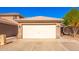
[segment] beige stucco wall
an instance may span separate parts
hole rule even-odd
[[[18,32],[18,27],[14,25],[11,25],[0,23],[0,34],[6,34],[7,37],[14,36],[16,36]]]
[[[61,27],[60,23],[56,23],[56,38],[59,39],[61,35]]]

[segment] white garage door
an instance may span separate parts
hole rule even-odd
[[[56,25],[23,25],[23,38],[56,38]]]

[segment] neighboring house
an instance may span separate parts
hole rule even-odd
[[[19,19],[24,17],[21,16],[17,13],[3,13],[1,14],[0,15],[0,34],[5,34],[7,36],[5,37],[17,36],[18,30],[18,23],[13,19]]]
[[[55,38],[53,39],[60,38],[61,29],[60,28],[61,23],[60,20],[62,19],[49,17],[41,16],[37,16],[35,17],[29,17],[15,20],[19,23],[19,33],[18,34],[20,38],[27,39],[42,39],[40,38],[45,39],[52,39]]]
[[[15,36],[17,33],[18,27],[18,23],[14,21],[1,18],[0,19],[0,35],[3,34],[5,34],[7,38],[8,37]]]

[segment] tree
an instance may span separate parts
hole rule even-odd
[[[64,18],[63,23],[64,25],[72,28],[73,34],[74,38],[75,37],[79,29],[79,10],[75,8],[73,8],[64,16],[63,20]]]

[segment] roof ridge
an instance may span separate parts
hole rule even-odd
[[[0,22],[6,24],[10,24],[17,25],[18,23],[16,21],[7,19],[1,18],[0,17]]]
[[[25,20],[23,19],[30,20],[61,20],[63,18],[57,18],[44,16],[33,16],[35,17],[29,17],[19,19],[21,20]]]

